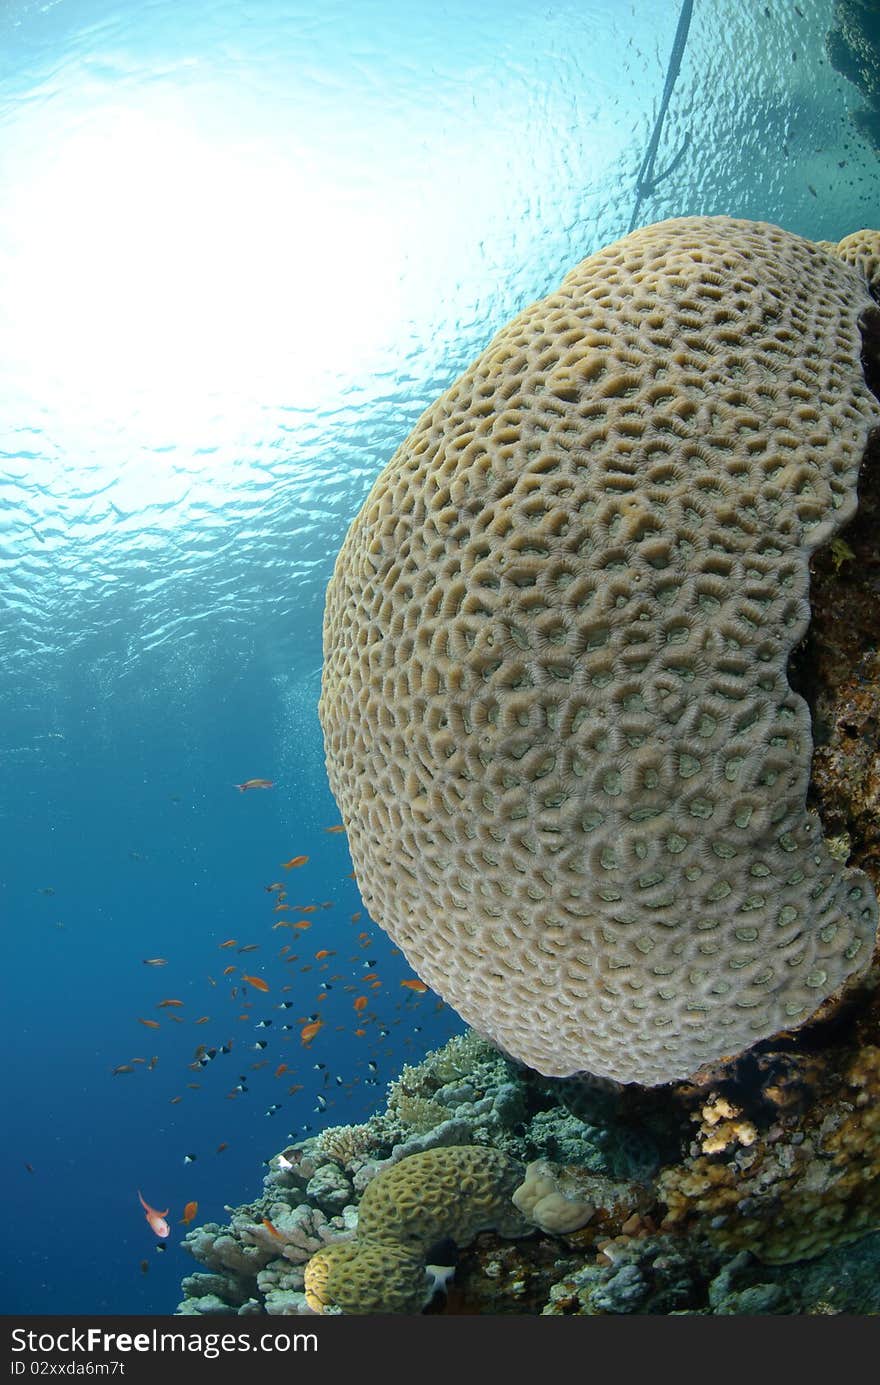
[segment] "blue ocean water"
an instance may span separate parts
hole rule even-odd
[[[362,1119],[381,1104],[386,1082],[462,1026],[438,999],[400,986],[413,972],[363,910],[325,776],[318,715],[323,592],[345,530],[380,469],[423,411],[514,312],[549,290],[575,261],[626,232],[679,15],[678,0],[405,4],[390,0],[225,4],[204,0],[8,0],[0,16],[0,477],[3,1037],[4,1134],[0,1155],[6,1214],[0,1262],[0,1310],[9,1313],[172,1312],[193,1262],[178,1246],[184,1203],[197,1199],[200,1222],[259,1192],[264,1160],[310,1129]],[[835,239],[877,219],[878,159],[848,119],[859,98],[824,56],[831,0],[744,6],[733,0],[697,0],[657,164],[662,170],[687,136],[686,156],[638,210],[642,222],[693,212],[769,219],[806,236]],[[137,1201],[137,1189],[174,1224],[161,1252]],[[268,885],[281,880],[296,911],[276,913]],[[263,978],[270,990],[232,993],[243,972]],[[316,1014],[325,1024],[307,1049],[299,1031]],[[258,776],[274,786],[241,793],[233,785]],[[231,1045],[200,1069],[196,1051]]]

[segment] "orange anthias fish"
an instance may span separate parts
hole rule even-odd
[[[150,1206],[144,1199],[139,1189],[138,1197],[145,1212],[146,1219],[152,1231],[162,1240],[170,1235],[170,1227],[165,1219],[169,1210],[160,1212]]]
[[[187,1202],[183,1211],[183,1215],[180,1220],[182,1224],[188,1225],[194,1218],[198,1209],[198,1202],[194,1200]]]
[[[283,868],[288,869],[299,867],[307,863],[310,858],[306,855],[300,855],[292,858],[288,861],[281,863]]]
[[[426,993],[429,988],[426,983],[418,979],[407,979],[400,982],[401,986],[412,990],[420,994]]]
[[[314,1038],[323,1026],[323,1021],[318,1020],[307,1024],[301,1029],[301,1042],[306,1045]]]
[[[157,1003],[157,1008],[176,1007],[182,1007],[184,1002],[178,999],[164,999]]]
[[[341,833],[345,831],[344,824],[336,824],[322,829],[327,833],[332,834],[337,833]]]
[[[256,989],[263,992],[267,992],[271,989],[268,984],[260,978],[244,974],[241,975],[241,981],[249,984]]]
[[[262,1221],[262,1225],[275,1237],[282,1240],[284,1239],[282,1235],[269,1219],[263,1218]]]
[[[238,939],[231,938],[224,941],[218,945],[220,949],[224,949],[236,945]]]
[[[269,789],[274,786],[274,781],[260,778],[254,778],[234,785],[241,793],[251,789]]]
[[[154,1020],[138,1017],[138,1022],[147,1027],[158,1029],[160,1026],[159,1022]]]
[[[353,1003],[355,1011],[359,1013],[365,1009],[368,1003],[368,998],[364,996],[360,996],[355,999]]]

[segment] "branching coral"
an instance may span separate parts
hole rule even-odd
[[[378,1143],[377,1135],[369,1124],[327,1127],[319,1133],[315,1143],[316,1151],[323,1156],[328,1156],[336,1162],[344,1169],[349,1169],[354,1162],[367,1156],[376,1150]]]

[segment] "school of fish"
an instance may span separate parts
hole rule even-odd
[[[353,972],[329,971],[340,948],[321,945],[305,955],[292,949],[316,920],[313,916],[334,908],[333,901],[288,903],[288,885],[276,879],[261,888],[271,898],[273,919],[267,921],[270,933],[288,928],[291,941],[280,946],[273,959],[246,971],[232,961],[215,976],[206,971],[207,984],[216,992],[225,985],[227,1003],[212,1006],[213,1013],[194,1015],[192,1003],[185,998],[193,979],[176,994],[146,1002],[158,1015],[138,1014],[135,1022],[152,1031],[162,1029],[164,1023],[185,1026],[219,1025],[221,1034],[214,1043],[200,1042],[181,1059],[191,1074],[201,1074],[216,1058],[232,1054],[250,1051],[257,1055],[226,1094],[228,1100],[240,1099],[249,1093],[252,1074],[270,1065],[270,1058],[260,1056],[270,1043],[285,1045],[297,1038],[300,1052],[309,1053],[327,1025],[322,1008],[334,988],[353,995],[354,1024],[336,1023],[334,1032],[348,1032],[357,1039],[388,1040],[391,1026],[402,1022],[401,1001],[391,1006],[392,1013],[381,1018],[367,993],[384,989],[373,958],[364,958],[374,940],[369,929],[361,928],[347,963]],[[321,1115],[360,1084],[378,1086],[379,1050],[375,1048],[357,1064],[365,1070],[347,1081],[330,1073],[325,1063],[315,1061],[310,1068],[320,1074],[323,1091],[316,1095],[313,1111]],[[284,1086],[288,1099],[306,1090],[307,1082],[292,1080],[298,1076],[294,1053],[277,1052],[270,1080]],[[136,1190],[148,1226],[161,1244],[170,1236],[169,1209],[158,1211]],[[133,1056],[110,1068],[113,1076],[155,1071],[160,1056]],[[235,948],[237,956],[260,952],[265,944],[232,936],[214,944],[221,954]],[[399,985],[410,993],[407,1009],[429,991],[426,984],[416,977],[400,980]],[[231,1027],[242,1023],[268,1035],[247,1044],[231,1035]],[[274,993],[282,998],[273,1002],[282,1022],[276,1025],[275,1015],[255,1016],[255,1004]],[[274,788],[274,780],[253,778],[233,785],[241,793]],[[283,871],[299,870],[308,865],[310,856],[302,852],[278,863]],[[192,1198],[185,1203],[178,1223],[188,1227],[197,1214],[199,1202]],[[201,1081],[189,1080],[167,1102],[179,1105],[187,1093],[201,1090]],[[142,957],[143,966],[160,969],[173,964],[173,957]],[[313,1130],[313,1124],[297,1115],[295,1123],[300,1135]],[[322,829],[329,835],[345,834],[341,822]],[[358,926],[363,916],[361,909],[349,914],[349,926]],[[283,1101],[272,1101],[265,1113],[270,1116],[282,1109]],[[319,981],[311,1000],[294,999]],[[183,1155],[183,1164],[194,1164],[198,1156],[194,1150]],[[221,1154],[229,1144],[221,1140],[214,1153]],[[334,927],[332,941],[341,942],[339,927]],[[299,963],[294,981],[288,968]],[[140,1270],[146,1274],[148,1261],[140,1261]],[[263,1223],[271,1233],[278,1234],[270,1222]],[[298,1009],[303,1013],[288,1017],[287,1012]]]

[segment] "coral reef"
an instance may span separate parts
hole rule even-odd
[[[579,264],[553,295],[522,312],[423,417],[381,474],[344,540],[326,596],[321,716],[329,774],[365,903],[421,975],[467,1021],[540,1074],[562,1076],[585,1070],[620,1082],[657,1085],[679,1080],[808,1019],[869,967],[878,908],[870,877],[825,838],[807,799],[812,749],[809,705],[788,680],[788,662],[810,623],[809,561],[856,513],[859,470],[879,423],[874,289],[880,234],[864,230],[822,247],[767,223],[691,216],[639,229]],[[400,1110],[423,1128],[435,1114],[411,1103]]]
[[[271,1160],[263,1199],[233,1211],[228,1225],[193,1228],[183,1242],[208,1272],[187,1277],[179,1313],[404,1312],[578,1314],[704,1314],[880,1312],[880,1170],[880,991],[869,983],[859,1001],[705,1075],[703,1082],[673,1085],[663,1094],[627,1086],[611,1090],[539,1077],[471,1040],[472,1083],[461,1070],[445,1083],[456,1040],[406,1071],[408,1093],[431,1102],[439,1090],[462,1098],[432,1130],[417,1135],[403,1130],[387,1109],[369,1119],[354,1138],[364,1149],[348,1182],[351,1201],[331,1216],[320,1208],[323,1170],[341,1170],[317,1136],[286,1147],[284,1170]],[[455,1272],[441,1297],[428,1261],[439,1255]],[[638,1135],[649,1129],[662,1166],[639,1157]],[[515,1117],[501,1133],[495,1098],[513,1087],[518,1095],[500,1106]],[[543,1151],[552,1145],[566,1153],[566,1162],[549,1159]],[[478,1111],[488,1102],[493,1119],[486,1125]],[[329,1145],[346,1139],[336,1127]],[[595,1139],[600,1119],[607,1138]]]
[[[364,1158],[376,1149],[378,1144],[376,1134],[369,1125],[363,1125],[327,1127],[317,1136],[315,1147],[317,1154],[329,1156],[344,1169],[350,1169],[355,1162]]]
[[[375,1177],[368,1186],[359,1206],[357,1239],[345,1245],[331,1245],[313,1256],[305,1270],[305,1292],[308,1305],[316,1311],[334,1310],[354,1314],[413,1311],[422,1308],[431,1297],[431,1277],[426,1266],[431,1247],[451,1240],[459,1248],[470,1244],[479,1231],[490,1228],[505,1236],[525,1234],[530,1225],[514,1206],[513,1195],[525,1173],[521,1164],[491,1147],[462,1147],[432,1149],[412,1154]]]
[[[535,1073],[471,1031],[404,1069],[389,1087],[386,1107],[358,1126],[334,1127],[284,1148],[284,1161],[270,1160],[262,1198],[230,1211],[230,1222],[191,1229],[183,1242],[203,1268],[185,1279],[180,1314],[346,1312],[719,1315],[880,1314],[880,950],[858,980],[820,1004],[811,1019],[759,1041],[735,1057],[705,1063],[689,1079],[660,1088],[618,1083],[584,1073],[560,1079]],[[878,726],[880,621],[880,457],[875,433],[860,470],[857,513],[810,558],[812,624],[788,660],[787,679],[808,708],[813,732],[809,807],[820,815],[832,857],[880,885]],[[863,317],[865,378],[875,391],[880,377],[880,334],[869,310]],[[478,1220],[457,1206],[461,1191],[481,1188],[479,1169],[501,1172]],[[876,245],[856,235],[836,248],[870,275],[877,273]],[[432,1166],[444,1176],[413,1178],[412,1170]]]
[[[576,1166],[559,1166],[543,1158],[527,1164],[524,1180],[512,1195],[513,1203],[528,1220],[544,1231],[557,1234],[578,1230],[596,1217],[602,1220],[609,1218],[613,1224],[626,1225],[639,1218],[638,1208],[648,1202],[646,1189],[637,1183],[617,1183],[606,1176],[594,1174]]]
[[[864,461],[859,486],[859,510],[845,531],[845,542],[818,551],[811,562],[811,626],[804,641],[791,660],[791,679],[811,705],[814,744],[808,802],[819,814],[833,849],[877,880],[880,876],[880,545],[880,447],[876,444]]]
[[[779,1118],[759,1131],[730,1101],[723,1103],[733,1118],[716,1123],[718,1098],[702,1108],[698,1153],[660,1175],[656,1191],[667,1209],[662,1229],[687,1226],[726,1251],[747,1250],[766,1263],[786,1263],[814,1257],[826,1248],[857,1239],[880,1226],[880,1048],[870,1046],[856,1053],[843,1071],[841,1084],[820,1096],[794,1118],[780,1111]]]
[[[266,1176],[264,1197],[231,1211],[230,1222],[224,1227],[212,1222],[188,1231],[182,1246],[210,1272],[185,1277],[182,1286],[185,1296],[177,1311],[182,1314],[247,1313],[296,1314],[308,1311],[303,1291],[303,1267],[323,1246],[352,1236],[355,1216],[327,1215],[318,1204],[327,1197],[319,1173],[340,1173],[334,1163],[314,1164],[303,1146],[289,1149],[297,1158],[294,1172],[280,1172],[276,1169]],[[352,1191],[346,1186],[346,1209]]]

